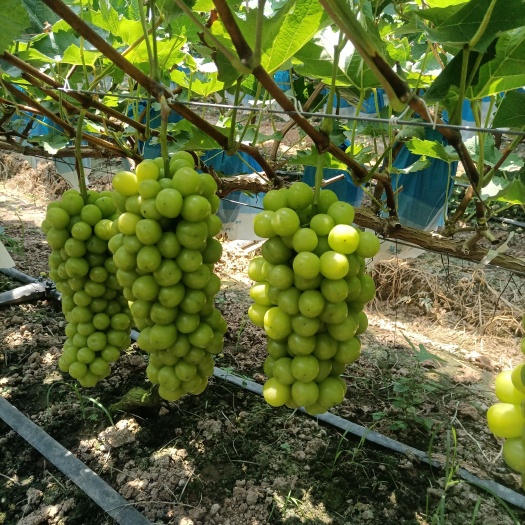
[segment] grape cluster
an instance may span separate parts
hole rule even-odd
[[[525,362],[517,365],[514,369],[501,372],[495,379],[495,392],[498,402],[491,406],[487,412],[488,427],[495,436],[504,440],[502,457],[510,468],[520,473],[525,486]],[[525,338],[521,340],[521,350],[525,355]],[[525,315],[522,321],[522,327],[525,331]]]
[[[117,217],[116,209],[110,192],[88,192],[88,202],[75,190],[67,190],[60,200],[49,203],[45,219],[41,225],[52,251],[49,257],[50,275],[62,297],[62,309],[68,322],[65,331],[67,337],[58,363],[61,370],[67,372],[83,386],[91,387],[111,372],[110,363],[117,361],[121,352],[130,345],[130,316],[127,301],[123,296],[116,275],[117,269],[107,245],[115,233],[114,221]]]
[[[321,413],[343,401],[346,391],[346,382],[340,377],[347,365],[359,358],[361,346],[359,335],[366,331],[368,323],[363,307],[375,294],[375,286],[371,277],[365,273],[365,258],[373,257],[379,249],[379,241],[373,233],[353,228],[354,210],[350,204],[339,201],[335,193],[329,190],[321,190],[317,209],[313,212],[313,189],[301,182],[295,182],[289,188],[269,191],[263,199],[264,210],[254,218],[254,232],[259,236],[267,239],[262,246],[262,256],[256,257],[250,262],[248,273],[254,283],[249,293],[254,302],[249,309],[249,317],[255,325],[263,327],[268,337],[267,346],[268,356],[265,361],[264,370],[268,378],[263,389],[265,400],[272,406],[304,407],[311,414]]]
[[[135,172],[121,171],[113,177],[114,197],[121,212],[117,222],[119,233],[112,238],[109,245],[117,269],[116,277],[130,306],[135,325],[140,331],[138,346],[150,355],[146,372],[150,382],[159,385],[159,395],[166,400],[175,401],[186,393],[200,394],[205,388],[214,368],[213,355],[221,352],[227,327],[222,315],[214,306],[214,297],[220,288],[220,279],[214,272],[214,265],[222,256],[222,245],[214,237],[221,231],[221,220],[215,215],[220,201],[216,194],[217,186],[212,176],[195,172],[193,157],[188,152],[178,152],[170,160],[170,174],[165,178],[162,159],[146,160],[137,165]]]

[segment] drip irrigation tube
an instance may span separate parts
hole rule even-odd
[[[421,462],[435,468],[443,469],[444,465],[430,457],[427,453],[359,425],[327,412],[327,413],[315,416],[318,420],[370,442],[397,453],[416,458]],[[472,474],[463,468],[458,468],[457,473],[462,479],[491,493],[508,503],[525,510],[525,496],[518,493],[492,480],[484,480]],[[215,366],[213,375],[219,379],[224,380],[243,389],[262,396],[263,388],[260,384],[232,374]],[[20,272],[16,272],[26,280],[22,282],[35,282],[35,279]],[[0,397],[0,417],[3,417],[1,406],[6,403],[13,409],[6,400]],[[137,331],[131,330],[131,339],[135,341],[139,335]],[[145,521],[129,522],[122,521],[118,523],[140,525]],[[64,449],[66,455],[74,457],[71,453]],[[0,272],[5,273],[5,269],[0,269]],[[44,447],[42,454],[46,456]],[[21,436],[32,444],[26,437]],[[78,485],[85,491],[83,487]],[[298,409],[303,412],[303,409]],[[39,450],[37,446],[33,445]]]
[[[420,461],[433,467],[442,469],[444,465],[430,457],[427,453],[359,425],[327,412],[327,413],[315,416],[318,420],[352,434],[370,442],[398,453],[411,457],[415,457]],[[506,487],[494,481],[481,479],[461,467],[457,472],[460,477],[466,481],[484,489],[510,504],[525,510],[525,497]],[[251,392],[262,395],[262,385],[231,374],[215,366],[213,375]],[[305,413],[304,409],[298,409]]]
[[[62,295],[56,290],[52,281],[44,279],[37,279],[22,272],[13,268],[0,268],[0,272],[7,276],[17,280],[25,284],[37,284],[45,286],[45,293],[47,297],[51,297],[55,299],[60,300]]]
[[[153,524],[132,506],[116,491],[102,480],[97,474],[43,430],[2,397],[0,395],[0,417],[25,440],[37,450],[60,470],[108,514],[121,525],[151,525]]]

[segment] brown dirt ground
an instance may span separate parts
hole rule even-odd
[[[492,479],[514,490],[520,490],[520,478],[508,470],[501,459],[501,443],[490,434],[485,423],[485,411],[496,400],[491,387],[496,374],[521,362],[519,320],[524,309],[523,278],[495,268],[474,271],[471,264],[427,254],[414,260],[382,263],[373,268],[379,294],[367,311],[371,325],[363,339],[363,356],[344,374],[349,387],[345,401],[330,412],[449,461],[449,470],[432,469],[408,456],[402,456],[335,430],[301,413],[268,407],[260,397],[215,378],[200,397],[185,397],[180,402],[113,413],[113,423],[103,411],[134,386],[149,387],[144,377],[145,358],[134,345],[115,366],[112,375],[91,390],[78,389],[55,366],[64,338],[64,319],[56,302],[46,300],[0,308],[0,393],[93,469],[154,523],[190,525],[331,524],[428,524],[433,523],[502,525],[525,522],[525,512],[503,506],[499,500],[454,476],[459,466],[484,479]],[[0,422],[0,524],[113,524],[82,492],[4,424]],[[40,166],[37,174],[14,157],[4,157],[0,195],[0,222],[19,270],[37,277],[47,272],[47,245],[39,227],[45,211],[45,201],[56,197],[65,188],[49,166]],[[216,302],[229,324],[224,352],[217,357],[217,365],[235,374],[263,383],[264,333],[248,321],[249,285],[245,270],[252,255],[240,243],[224,241],[224,256],[217,269],[224,283]],[[99,187],[108,184],[111,164],[93,174],[92,180]],[[408,343],[422,346],[440,360],[416,353]],[[0,276],[0,291],[18,285]],[[522,232],[516,232],[516,246],[523,242]]]

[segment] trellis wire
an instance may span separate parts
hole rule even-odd
[[[284,115],[300,115],[304,117],[313,117],[362,122],[374,123],[392,125],[392,119],[388,118],[361,116],[339,115],[323,113],[296,111],[288,111],[281,109],[273,109],[266,107],[263,108],[259,107],[205,102],[176,100],[176,102],[182,105],[209,108],[239,110],[243,111]],[[441,128],[488,133],[499,133],[509,135],[525,137],[525,131],[516,130],[512,130],[505,128],[490,128],[478,126],[472,126],[445,124],[412,120],[408,121],[395,119],[395,126],[402,126],[407,125],[437,129]],[[76,90],[64,88],[56,88],[50,87],[49,89],[65,93],[72,92],[89,95],[116,97],[126,100],[137,100],[142,101],[159,102],[153,97],[144,97],[100,91],[82,90]],[[11,84],[17,84],[15,81]]]

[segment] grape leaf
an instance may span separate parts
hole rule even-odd
[[[189,89],[194,93],[201,96],[207,96],[224,88],[224,83],[219,80],[217,71],[208,71],[201,73],[188,74],[185,72],[178,70],[173,70],[170,75],[171,80],[183,87]]]
[[[265,17],[264,24],[263,40],[261,44],[261,64],[271,75],[285,64],[308,42],[315,36],[319,29],[328,23],[328,18],[322,7],[317,0],[297,0],[288,2],[272,17]],[[247,42],[253,50],[255,42],[257,9],[251,9],[245,20],[238,17],[237,22]],[[233,50],[231,39],[221,21],[219,20],[212,24],[212,33],[227,47]]]
[[[88,66],[94,67],[96,60],[102,56],[98,51],[90,51],[83,49],[81,54],[79,46],[72,44],[65,50],[61,62],[74,65],[81,65],[84,63]]]
[[[393,166],[391,168],[391,173],[400,174],[407,174],[416,172],[422,170],[426,168],[430,165],[430,161],[423,156],[417,160],[417,161],[410,165],[404,168],[397,168]]]
[[[525,92],[521,91],[509,91],[500,104],[497,112],[493,120],[493,127],[514,128],[523,128],[525,125]]]
[[[525,185],[520,179],[515,179],[510,182],[508,180],[501,177],[494,177],[489,184],[484,187],[482,191],[482,195],[483,200],[491,200],[513,204],[525,204]]]
[[[449,152],[446,147],[437,141],[421,140],[417,138],[413,138],[405,144],[412,154],[439,159],[448,163],[457,161],[459,160],[457,154]]]
[[[27,11],[21,0],[2,0],[2,12],[0,18],[0,54],[8,48],[12,42],[21,35],[23,31],[30,27],[31,22]]]
[[[316,166],[319,154],[316,148],[312,148],[309,152],[305,151],[299,151],[296,157],[289,160],[289,164],[297,164],[311,166]],[[347,172],[348,168],[345,164],[339,161],[330,154],[324,154],[324,168],[341,169],[342,172]]]
[[[460,50],[457,54],[447,65],[430,86],[424,97],[427,102],[433,102],[440,101],[446,97],[453,86],[459,87],[463,68],[463,50]],[[480,57],[480,53],[474,51],[469,53],[467,69],[467,78],[474,69],[473,83],[476,84],[479,78],[479,66],[491,61],[496,55],[496,49],[497,45],[494,41],[481,57],[481,62],[477,63]]]
[[[32,32],[41,32],[46,22],[52,24],[60,19],[55,13],[40,0],[22,0],[23,5],[24,5],[30,19]]]
[[[471,0],[459,9],[455,6],[448,7],[441,10],[451,12],[456,9],[452,16],[444,17],[436,23],[435,27],[425,27],[429,40],[442,44],[450,44],[461,45],[468,44],[480,28],[489,9],[492,0]],[[492,41],[501,33],[525,25],[525,12],[523,0],[496,0],[491,16],[480,38],[471,49],[484,53]],[[430,15],[436,15],[439,8],[431,10],[422,10],[415,12],[419,16],[429,19],[429,11],[433,11]]]
[[[488,62],[484,61],[473,84],[471,98],[478,98],[518,88],[525,85],[525,27],[504,34],[498,39],[495,50],[496,52],[495,58]]]
[[[295,68],[298,73],[308,77],[318,78],[330,85],[333,66],[333,49],[324,45],[319,45],[313,42],[309,42],[300,50],[295,54],[294,61]],[[364,89],[381,86],[380,82],[372,71],[357,52],[353,50],[353,46],[349,43],[345,48],[346,54],[342,54],[337,72],[336,83],[339,86],[354,86]]]
[[[95,11],[91,12],[91,19],[92,23],[105,30],[114,36],[120,38],[125,44],[130,45],[134,43],[137,39],[143,35],[142,25],[140,21],[129,20],[120,16],[115,9],[111,8],[107,9],[107,5],[103,10],[105,12]],[[104,4],[104,2],[100,2],[101,9]]]

